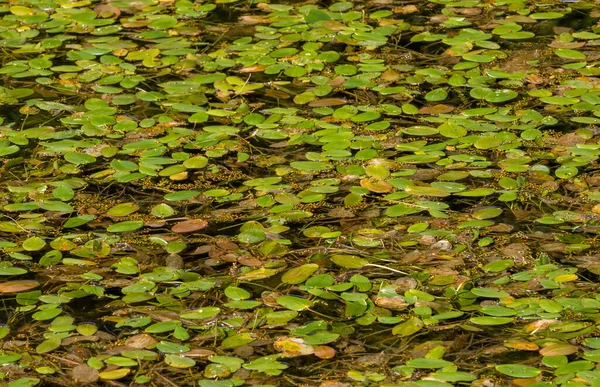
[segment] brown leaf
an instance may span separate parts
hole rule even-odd
[[[314,349],[314,355],[322,359],[329,359],[334,357],[336,353],[335,349],[329,346],[315,346]]]
[[[398,296],[392,297],[376,297],[374,301],[376,305],[381,307],[392,310],[403,310],[407,308],[408,304],[402,297]]]
[[[578,351],[578,347],[574,345],[563,343],[548,343],[538,352],[543,356],[565,356],[573,354]]]
[[[149,348],[157,343],[157,340],[150,335],[146,334],[140,334],[129,337],[125,342],[127,346],[139,349]]]
[[[185,357],[201,358],[214,356],[217,354],[211,350],[199,348],[195,348],[185,353]]]
[[[310,107],[318,107],[331,106],[344,105],[348,102],[346,100],[339,98],[322,98],[324,99],[319,99],[311,101],[309,104]]]
[[[530,253],[530,248],[526,244],[522,243],[512,243],[500,249],[505,256],[513,258],[515,262],[519,263],[523,262]]]
[[[171,230],[177,233],[186,233],[198,231],[204,229],[208,224],[208,222],[202,219],[191,219],[184,221],[180,222],[173,226]]]
[[[71,376],[75,382],[81,385],[84,384],[93,383],[99,379],[99,372],[95,369],[86,364],[81,364],[74,367],[71,372]]]
[[[18,280],[16,281],[9,281],[0,283],[0,294],[5,293],[15,293],[27,291],[37,288],[40,285],[38,281],[32,280]]]
[[[280,99],[288,99],[292,96],[282,91],[270,89],[266,89],[268,90],[265,90],[265,96]]]
[[[107,4],[99,4],[94,7],[94,9],[95,13],[101,18],[111,18],[116,19],[120,16],[121,12],[122,11],[118,8],[114,6]]]
[[[238,258],[237,262],[245,266],[256,268],[263,266],[263,262],[261,261],[257,258],[245,256],[243,256]]]
[[[216,242],[217,247],[227,250],[237,250],[239,249],[239,245],[231,241],[225,240],[221,240]]]
[[[583,42],[564,42],[556,40],[557,41],[553,41],[551,44],[547,45],[552,48],[561,48],[574,49],[583,47],[586,44]]]
[[[184,265],[184,262],[182,258],[179,254],[173,253],[166,258],[166,262],[165,265],[166,267],[171,269],[178,270],[183,269]]]
[[[381,79],[386,82],[393,82],[399,79],[400,78],[400,74],[390,69],[384,71],[381,76]]]
[[[263,72],[265,69],[265,67],[261,65],[255,65],[251,66],[245,67],[237,71],[237,72],[242,73],[248,73]]]
[[[476,16],[481,14],[482,12],[482,8],[451,8],[453,12],[464,15],[469,16]]]
[[[526,351],[535,351],[539,350],[539,346],[536,344],[530,341],[521,339],[513,339],[515,340],[510,340],[504,343],[504,346],[508,348]]]
[[[327,215],[330,217],[335,218],[348,218],[355,217],[355,214],[348,210],[340,207],[338,207],[330,210]]]
[[[327,84],[333,87],[337,87],[342,85],[346,80],[344,77],[341,76],[333,78],[331,81],[330,80]]]
[[[253,15],[242,15],[244,16],[240,16],[238,22],[241,24],[247,25],[262,24],[269,23],[270,19],[265,16]]]
[[[379,193],[384,193],[392,191],[393,186],[385,181],[374,178],[365,178],[361,180],[360,185],[365,188],[372,192]]]
[[[411,5],[402,6],[393,8],[392,12],[404,15],[405,14],[409,14],[418,12],[419,10],[416,5],[411,4]]]
[[[439,114],[446,114],[451,112],[455,109],[454,108],[448,105],[440,104],[431,107],[429,106],[422,107],[419,111],[422,114],[430,114],[434,115]]]

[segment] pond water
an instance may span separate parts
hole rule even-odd
[[[394,1],[138,0],[13,0],[0,3],[1,86],[0,91],[0,250],[0,387],[79,385],[232,387],[237,386],[401,387],[600,386],[599,292],[600,148],[600,6],[586,1],[464,0]]]

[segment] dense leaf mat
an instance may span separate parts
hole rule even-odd
[[[599,308],[600,152],[600,8],[591,1],[462,0],[396,1],[388,0],[348,1],[123,0],[5,0],[0,3],[0,111],[0,250],[0,322],[0,386],[244,386],[397,387],[498,386],[600,386]]]

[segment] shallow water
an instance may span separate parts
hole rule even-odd
[[[127,385],[224,387],[245,385],[308,386],[594,386],[598,384],[598,246],[596,238],[600,210],[598,53],[600,8],[593,3],[562,1],[297,2],[185,1],[19,1],[0,5],[3,87],[0,91],[1,214],[0,319],[0,385]]]

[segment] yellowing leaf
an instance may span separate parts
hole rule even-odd
[[[311,276],[320,266],[316,264],[306,264],[289,270],[282,276],[281,281],[287,284],[299,284],[303,282]]]

